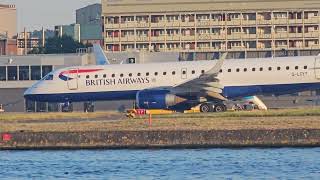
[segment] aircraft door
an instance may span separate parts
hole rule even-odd
[[[316,57],[315,60],[315,68],[314,66],[315,69],[315,73],[316,79],[320,79],[320,57]]]
[[[69,90],[77,90],[78,88],[78,69],[69,69],[68,72],[68,77],[67,75],[68,79],[67,82]]]
[[[181,78],[183,79],[187,79],[187,68],[182,68],[181,71]]]

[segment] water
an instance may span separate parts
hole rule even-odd
[[[249,179],[320,179],[320,148],[295,149],[293,148],[281,148],[279,149],[218,149],[178,150],[90,150],[68,151],[0,151],[0,179],[147,179]]]

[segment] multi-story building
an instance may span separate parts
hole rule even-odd
[[[17,14],[15,5],[6,5],[0,4],[0,36],[3,35],[5,35],[8,39],[13,38],[14,34],[15,36],[17,32]]]
[[[319,39],[320,37],[320,1],[316,0],[267,0],[263,1],[257,0],[242,1],[238,0],[164,0],[160,1],[152,0],[143,1],[139,0],[126,0],[116,1],[102,0],[102,15],[104,34],[104,42],[106,51],[112,52],[123,51],[153,51],[170,52],[175,51],[188,53],[194,55],[191,59],[209,59],[219,57],[219,52],[229,52],[228,56],[233,58],[256,57],[265,57],[295,55],[305,55],[318,54],[320,47]]]
[[[80,24],[71,24],[69,25],[65,25],[55,26],[55,36],[62,37],[64,35],[72,37],[75,41],[80,42],[81,35]]]
[[[81,32],[80,34],[81,42],[85,44],[88,43],[97,43],[102,44],[103,40],[101,24],[102,24],[101,19],[101,14],[102,8],[101,4],[94,4],[87,6],[80,9],[76,10],[76,24],[80,24]]]

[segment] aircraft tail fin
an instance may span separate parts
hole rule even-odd
[[[93,44],[93,49],[95,56],[96,60],[96,64],[99,65],[105,65],[110,64],[110,63],[103,50],[99,44]]]

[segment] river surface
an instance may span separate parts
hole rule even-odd
[[[139,179],[143,180],[160,179],[249,179],[320,179],[320,148],[293,148],[257,149],[207,149],[165,150],[89,150],[67,151],[0,151],[0,179]]]

